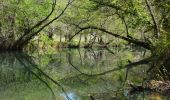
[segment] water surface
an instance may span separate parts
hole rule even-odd
[[[112,49],[65,49],[53,52],[54,53],[42,52],[31,53],[17,52],[4,52],[0,53],[0,100],[94,100],[111,100],[134,99],[134,100],[160,99],[158,98],[166,99],[166,97],[156,93],[145,92],[132,94],[129,93],[130,87],[127,83],[130,81],[136,84],[141,85],[145,80],[148,77],[146,71],[148,70],[149,66],[145,64],[140,65],[126,66],[130,64],[141,60],[146,58],[150,54],[143,50],[135,50],[126,48],[124,49],[114,48]]]

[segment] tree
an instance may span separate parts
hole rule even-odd
[[[31,0],[27,1],[23,0],[12,0],[8,1],[2,1],[2,19],[0,23],[6,23],[2,25],[1,26],[1,34],[0,49],[9,50],[22,50],[30,41],[32,39],[45,28],[56,20],[58,20],[64,13],[69,6],[74,1],[72,0],[68,0],[65,6],[62,10],[58,15],[55,15],[56,7],[56,0],[52,0],[43,1],[45,0],[39,1]],[[51,5],[51,10],[49,13],[49,8]]]
[[[167,63],[170,56],[169,52],[170,44],[169,36],[170,28],[169,21],[170,15],[170,1],[168,0],[120,0],[79,0],[81,1],[77,1],[64,18],[64,23],[68,24],[70,26],[77,28],[77,31],[71,36],[70,41],[74,39],[77,35],[82,34],[86,31],[91,30],[95,31],[97,34],[100,30],[103,35],[108,34],[109,36],[105,38],[104,39],[110,38],[110,36],[114,36],[113,40],[116,38],[127,41],[128,42],[136,45],[150,50],[155,63],[154,66],[155,66]],[[78,7],[76,8],[73,7]]]
[[[130,42],[148,49],[151,49],[152,47],[151,43],[150,43],[148,38],[145,38],[145,40],[139,40],[145,36],[140,35],[138,29],[139,31],[139,29],[143,31],[143,33],[148,30],[152,30],[149,28],[152,27],[150,20],[151,19],[148,15],[147,13],[147,9],[143,9],[145,6],[145,2],[139,1],[122,1],[112,0],[114,1],[108,0],[104,0],[106,1],[100,0],[84,0],[74,4],[74,6],[79,8],[73,8],[72,6],[72,11],[71,9],[72,14],[65,17],[66,23],[73,26],[78,28],[79,29],[70,39],[70,41],[77,35],[86,30],[93,30],[100,31],[104,33],[106,33],[120,39]],[[153,34],[150,34],[146,36],[149,36]],[[84,2],[83,4],[80,2]]]

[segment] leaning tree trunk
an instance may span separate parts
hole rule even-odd
[[[60,13],[60,14],[49,21],[47,23],[47,19],[49,19],[49,18],[53,13],[55,9],[56,1],[57,0],[54,0],[52,5],[52,9],[50,13],[43,19],[36,24],[30,28],[25,30],[24,33],[25,34],[23,34],[19,37],[20,38],[16,40],[11,42],[11,41],[5,39],[4,41],[0,40],[0,49],[3,50],[17,50],[21,51],[25,48],[23,47],[26,47],[33,38],[45,28],[55,21],[59,19],[64,13],[69,6],[74,0],[72,1],[73,0],[68,0],[68,1],[65,7]]]

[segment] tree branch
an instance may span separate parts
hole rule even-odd
[[[56,17],[54,18],[50,21],[44,25],[42,27],[32,34],[31,34],[30,38],[27,39],[29,40],[33,38],[31,37],[34,37],[36,35],[42,30],[53,22],[61,17],[69,6],[74,0],[70,1],[72,0],[69,0],[67,4],[60,14]]]
[[[37,27],[40,27],[38,26],[42,25],[43,21],[44,22],[51,16],[55,9],[56,4],[56,0],[54,0],[52,5],[52,9],[50,13],[43,19],[36,24],[27,31],[25,32],[24,33],[18,40],[20,41],[21,40],[32,31]]]
[[[30,30],[31,31],[37,27],[41,25],[42,25],[43,21],[44,22],[51,16],[55,9],[56,4],[56,0],[53,0],[52,9],[50,13],[43,19],[33,26]]]
[[[17,46],[21,46],[22,47],[26,45],[27,43],[28,45],[28,42],[42,30],[53,22],[61,17],[69,6],[70,5],[71,5],[74,0],[68,0],[68,2],[64,9],[62,11],[58,16],[54,18],[50,21],[44,25],[36,31],[32,33],[31,32],[25,33],[26,35],[21,37],[21,38],[17,40],[13,47],[15,48]]]
[[[92,29],[101,31],[113,36],[117,38],[122,39],[126,41],[130,42],[138,46],[140,46],[147,49],[151,50],[152,48],[151,44],[150,44],[146,42],[144,42],[134,38],[125,37],[111,32],[106,30],[106,29],[101,28],[94,26],[89,26],[83,27],[77,26],[80,30],[73,35],[70,39],[69,41],[71,41],[75,36],[79,34],[84,30]]]
[[[159,39],[160,33],[159,27],[157,23],[154,15],[151,9],[151,5],[150,7],[148,0],[145,0],[145,2],[151,17],[154,24],[154,26],[156,34],[155,34],[157,39],[158,37]]]
[[[126,22],[125,18],[122,14],[122,16],[117,12],[116,14],[120,17],[123,22],[124,23],[127,36],[128,37],[130,37],[129,32],[128,26]]]

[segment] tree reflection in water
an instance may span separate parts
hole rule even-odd
[[[128,95],[129,85],[127,84],[127,80],[132,81],[140,85],[144,80],[142,79],[147,77],[146,70],[149,69],[146,63],[149,63],[150,59],[151,58],[143,57],[143,51],[133,51],[129,53],[125,53],[128,51],[123,50],[119,51],[107,49],[105,50],[81,49],[75,50],[63,50],[58,53],[50,54],[30,54],[18,52],[5,52],[0,54],[1,55],[0,60],[1,64],[0,71],[0,79],[2,80],[0,83],[0,92],[5,91],[2,96],[0,93],[0,98],[7,100],[6,98],[11,97],[15,98],[13,100],[18,100],[18,98],[23,100],[27,98],[27,100],[41,99],[43,100],[47,99],[56,100],[81,100],[100,99],[107,100],[112,99],[116,99],[135,98],[133,97],[142,98],[149,98],[147,91],[144,96],[140,93],[133,95]],[[15,93],[15,89],[19,92],[17,95],[13,93]],[[27,92],[33,90],[35,92]],[[13,91],[13,86],[16,86]],[[35,87],[33,88],[26,88],[28,87]],[[138,58],[133,58],[134,56]],[[20,86],[24,85],[24,87]],[[51,95],[50,97],[49,92]]]

